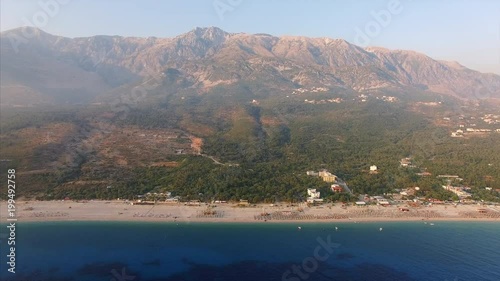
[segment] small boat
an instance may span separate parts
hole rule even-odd
[[[382,231],[383,230],[382,226],[380,229],[379,227],[379,231]]]
[[[303,229],[299,226],[298,229],[299,230]]]
[[[338,231],[338,227],[335,227],[335,230]]]
[[[435,225],[433,224],[435,223],[430,223],[431,226]]]

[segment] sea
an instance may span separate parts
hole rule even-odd
[[[365,280],[369,281],[410,280],[470,281],[491,280],[500,281],[500,222],[447,222],[437,221],[433,223],[420,221],[416,222],[275,223],[206,223],[92,222],[18,222],[16,228],[15,273],[9,272],[6,223],[1,225],[1,248],[0,281],[104,281],[215,280],[219,281],[256,280]]]

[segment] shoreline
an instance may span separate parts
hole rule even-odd
[[[376,206],[357,207],[353,206],[346,207],[326,205],[313,207],[280,205],[272,207],[268,204],[261,204],[254,207],[237,207],[227,204],[219,204],[215,207],[208,209],[207,205],[197,206],[187,206],[182,204],[168,205],[132,205],[119,201],[87,201],[83,202],[67,201],[18,201],[16,205],[16,216],[17,222],[59,222],[66,221],[83,222],[87,221],[120,222],[195,223],[263,223],[273,224],[286,223],[356,223],[379,222],[474,222],[500,222],[500,208],[491,206],[465,205],[460,205],[456,207],[440,205],[429,207],[410,207],[403,205],[386,207]],[[0,221],[8,222],[6,212],[0,212]],[[488,210],[486,214],[477,213],[479,208]],[[402,212],[399,208],[409,209],[409,212]],[[212,211],[211,215],[205,215],[207,210]]]
[[[350,223],[354,224],[371,223],[385,223],[408,222],[426,222],[430,223],[439,222],[461,222],[465,223],[474,222],[483,222],[500,223],[500,219],[480,218],[475,219],[463,218],[452,218],[420,219],[395,219],[380,217],[375,217],[369,219],[347,220],[343,219],[335,220],[278,220],[263,222],[265,221],[247,220],[227,220],[222,219],[216,220],[204,220],[200,219],[188,220],[169,220],[147,219],[143,220],[135,219],[106,219],[78,218],[56,219],[18,219],[15,223],[46,223],[69,222],[106,222],[155,223],[160,223],[171,224],[176,223],[187,224],[191,223],[196,224],[201,224],[205,223],[212,224],[288,224],[296,223],[305,224],[320,224],[339,223],[343,224]],[[1,221],[0,223],[9,223]]]

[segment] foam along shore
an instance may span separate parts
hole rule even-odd
[[[430,207],[410,207],[403,204],[386,207],[378,206],[366,206],[362,207],[352,206],[344,207],[339,204],[308,207],[304,205],[294,206],[283,204],[272,206],[268,204],[259,204],[255,206],[237,207],[233,204],[217,204],[213,205],[203,204],[199,206],[187,206],[181,203],[176,204],[134,205],[121,201],[22,201],[16,203],[18,221],[131,221],[186,222],[288,222],[292,221],[309,222],[350,221],[356,222],[377,221],[417,221],[421,220],[436,221],[453,221],[457,220],[478,221],[500,221],[500,206],[460,205],[434,205]],[[0,218],[4,223],[7,219],[6,212],[0,212]]]

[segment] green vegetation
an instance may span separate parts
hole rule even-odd
[[[463,185],[472,187],[473,198],[499,202],[499,194],[493,190],[500,188],[500,134],[492,134],[486,137],[451,139],[448,128],[436,126],[433,122],[436,116],[414,111],[404,103],[392,104],[377,100],[361,103],[350,99],[341,104],[305,104],[292,99],[286,100],[261,94],[259,104],[250,104],[253,97],[245,98],[252,86],[235,88],[230,95],[214,91],[210,97],[185,94],[184,100],[177,96],[157,97],[155,105],[141,104],[105,119],[99,116],[112,112],[109,107],[77,108],[52,111],[11,110],[2,116],[2,155],[6,155],[6,149],[17,149],[14,137],[17,130],[29,127],[35,127],[63,121],[75,125],[79,133],[68,137],[63,141],[82,148],[72,155],[70,163],[43,167],[43,162],[57,163],[63,160],[58,145],[40,146],[33,151],[20,151],[8,154],[12,162],[1,162],[3,174],[7,167],[24,171],[43,169],[47,171],[19,176],[19,195],[36,196],[41,199],[90,199],[135,198],[139,193],[169,191],[185,200],[234,200],[245,199],[251,202],[305,201],[307,188],[318,188],[327,201],[355,201],[358,194],[382,194],[409,187],[421,187],[416,196],[446,200],[455,200],[457,196],[441,187],[445,182],[435,177],[440,174],[455,174],[464,179]],[[168,167],[104,165],[95,160],[102,153],[99,147],[78,146],[96,130],[93,121],[109,122],[119,126],[133,125],[144,129],[174,128],[204,139],[203,154],[211,156],[226,165],[219,165],[207,157],[190,155],[157,155],[154,161],[175,161],[180,165]],[[332,194],[328,185],[318,178],[306,176],[305,171],[326,169],[345,180],[355,194]],[[399,159],[411,155],[419,168],[407,169],[399,167]],[[378,174],[368,173],[370,165],[378,165]],[[428,177],[416,176],[424,169],[434,175]],[[176,139],[179,144],[186,143],[186,138]],[[331,97],[339,96],[333,93],[324,95]],[[492,187],[492,191],[484,190],[485,186]]]

